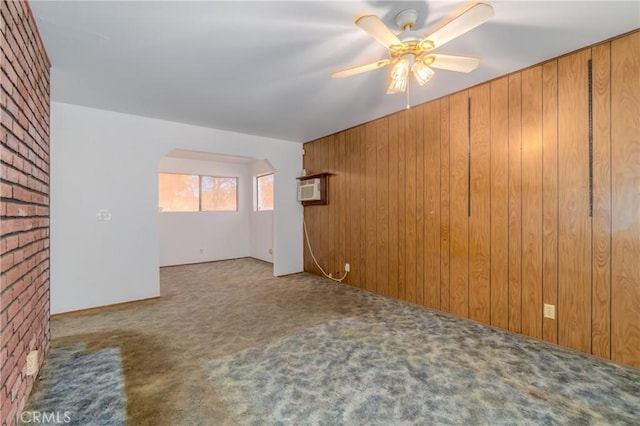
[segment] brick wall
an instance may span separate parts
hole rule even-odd
[[[0,96],[1,114],[0,137],[0,418],[2,425],[14,425],[33,387],[34,377],[25,375],[26,356],[31,350],[38,349],[40,367],[48,350],[49,340],[49,69],[50,65],[37,31],[34,19],[26,2],[1,0],[1,49]]]

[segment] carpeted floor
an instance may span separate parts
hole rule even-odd
[[[52,318],[52,350],[26,409],[70,412],[71,424],[122,424],[125,417],[128,425],[315,424],[638,424],[640,417],[640,372],[567,350],[376,295],[305,273],[279,278],[271,277],[271,265],[250,258],[161,269],[162,298]]]

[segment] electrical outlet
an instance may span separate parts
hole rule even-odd
[[[556,317],[555,309],[555,305],[545,304],[544,305],[544,318],[555,319]]]
[[[350,265],[349,263],[345,263],[344,268],[345,272],[350,272]]]
[[[30,352],[27,356],[26,363],[26,375],[31,376],[33,376],[37,374],[38,368],[38,352],[39,351],[35,350]]]

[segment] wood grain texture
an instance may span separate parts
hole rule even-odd
[[[328,204],[318,206],[314,213],[319,226],[318,228],[314,230],[314,234],[311,239],[311,244],[319,265],[326,269],[329,262],[329,247],[330,243],[328,231],[330,221],[329,208]],[[330,171],[331,158],[330,153],[331,140],[333,139],[333,134],[322,139],[319,148],[316,153],[315,159],[315,163],[318,169],[323,169],[317,171]],[[328,183],[329,186],[328,195],[329,204],[331,201],[331,194],[330,183]]]
[[[360,163],[360,190],[359,194],[360,198],[360,247],[360,258],[359,263],[361,280],[359,284],[360,288],[367,289],[367,250],[368,242],[366,217],[367,205],[367,174],[366,164],[367,156],[367,137],[366,126],[359,126],[359,137],[360,155],[359,159]]]
[[[417,166],[416,159],[416,149],[417,133],[415,117],[415,109],[411,109],[405,112],[406,139],[405,156],[405,166],[406,170],[405,183],[405,195],[406,227],[405,231],[406,237],[405,241],[406,247],[406,288],[405,299],[412,303],[418,303],[417,297],[416,262],[417,229],[416,222],[416,192],[417,188],[416,181]]]
[[[339,176],[338,188],[339,205],[337,210],[338,222],[338,233],[339,243],[338,254],[336,257],[337,263],[336,268],[337,276],[341,277],[345,274],[344,267],[345,262],[348,261],[349,256],[348,251],[350,234],[348,231],[349,212],[348,205],[349,177],[348,162],[346,152],[347,131],[342,131],[338,136],[336,143],[337,165]]]
[[[471,166],[470,170],[471,192],[471,214],[469,218],[469,318],[479,322],[489,324],[491,320],[491,300],[490,278],[491,264],[491,158],[490,145],[491,131],[491,85],[487,83],[468,90],[471,103],[470,126]]]
[[[611,356],[614,361],[640,367],[640,195],[640,31],[611,42],[611,120],[612,196],[612,219],[613,223],[612,246],[612,281]]]
[[[337,142],[341,133],[338,133],[331,136],[329,140],[329,167],[328,171],[332,174],[328,177],[329,181],[328,185],[331,189],[331,194],[332,200],[327,206],[329,218],[328,228],[328,244],[326,248],[328,263],[324,265],[326,273],[336,276],[335,273],[337,271],[336,260],[340,244],[339,241],[339,233],[338,226],[339,216],[338,214],[340,198],[339,196],[341,175],[337,167],[338,160],[337,155]]]
[[[359,226],[359,196],[358,192],[359,186],[359,148],[358,144],[359,134],[359,127],[347,129],[346,134],[345,153],[347,164],[349,180],[349,185],[347,195],[347,208],[348,220],[347,231],[349,235],[347,239],[347,260],[350,264],[351,270],[347,277],[346,282],[351,285],[357,286],[360,280],[360,270],[356,259],[359,258],[360,243]]]
[[[424,295],[425,277],[424,272],[425,268],[424,233],[425,210],[424,201],[424,189],[425,185],[424,178],[424,146],[425,142],[423,113],[424,105],[419,105],[412,108],[414,114],[416,138],[416,168],[415,172],[416,186],[416,190],[415,194],[416,198],[416,268],[416,296],[415,303],[424,305]]]
[[[450,201],[451,205],[450,216],[451,233],[450,244],[450,312],[463,317],[468,317],[469,301],[469,288],[468,284],[469,266],[469,251],[468,178],[469,174],[468,165],[469,146],[468,141],[468,91],[463,91],[450,96],[450,159],[451,163],[450,176]]]
[[[522,156],[521,133],[521,73],[515,73],[508,76],[509,94],[509,110],[508,114],[509,128],[509,200],[508,204],[509,212],[509,246],[508,259],[509,267],[508,271],[509,277],[509,331],[521,332],[522,314],[522,297],[521,274],[522,246],[521,233],[522,211],[521,170]]]
[[[558,80],[559,148],[558,152],[559,174],[559,279],[557,315],[559,328],[558,340],[560,344],[586,353],[591,353],[591,219],[589,215],[588,94],[588,61],[590,57],[590,49],[585,49],[574,54],[563,57],[558,60]]]
[[[558,156],[558,109],[557,60],[543,64],[543,186],[543,304],[549,304],[557,307],[558,301]],[[558,340],[558,326],[557,319],[543,318],[543,340],[556,344]]]
[[[536,66],[522,72],[522,215],[522,334],[541,339],[543,310],[542,301],[543,292],[542,283],[542,217],[543,213],[542,188],[542,66]]]
[[[389,264],[389,139],[388,116],[376,121],[377,126],[376,149],[376,187],[375,191],[377,198],[375,212],[376,210],[376,247],[377,293],[387,296],[389,296],[389,282],[388,278]]]
[[[389,195],[388,199],[389,203],[389,261],[388,279],[389,285],[389,296],[398,298],[399,262],[398,229],[398,189],[398,132],[399,118],[397,113],[389,116],[388,123],[389,129],[388,134],[389,148],[388,152],[389,160]]]
[[[440,233],[440,251],[441,255],[440,272],[440,309],[446,312],[450,312],[450,140],[449,136],[450,132],[450,122],[449,97],[439,100],[441,125],[440,129],[440,174],[441,178],[440,193],[440,206],[441,210]]]
[[[629,365],[640,366],[640,188],[640,32],[636,32],[493,81],[305,144],[304,166],[308,173],[333,171],[328,205],[303,208],[316,257],[334,273],[340,272],[345,261],[352,265],[347,283],[387,295],[481,321]],[[593,218],[589,217],[588,108],[587,59],[593,58]],[[468,96],[481,108],[472,107],[471,168],[469,173]],[[541,318],[542,303],[555,304],[557,320]],[[304,269],[318,275],[305,244]],[[472,184],[472,216],[467,215],[469,176]],[[479,211],[489,219],[474,216]]]
[[[424,302],[426,306],[435,309],[440,309],[440,270],[441,266],[440,245],[440,228],[441,224],[440,205],[441,172],[440,167],[441,158],[440,147],[440,128],[441,124],[440,113],[440,104],[438,101],[425,104],[423,112],[425,143],[423,175],[425,184],[424,192],[425,212],[425,287]]]
[[[509,165],[508,112],[508,78],[506,77],[491,82],[491,215],[491,324],[504,329],[508,329],[508,247],[509,224],[508,215],[508,169]]]
[[[370,122],[365,124],[365,141],[366,163],[366,170],[365,175],[366,183],[365,194],[366,192],[365,209],[366,231],[365,237],[366,267],[365,271],[366,275],[366,279],[365,288],[370,291],[375,292],[377,288],[377,219],[376,211],[377,205],[376,183],[377,185],[377,147],[376,143],[377,131],[377,127],[376,122]]]
[[[319,144],[315,143],[306,143],[304,146],[305,153],[303,157],[303,168],[308,171],[313,169],[313,165],[314,153],[315,147]],[[303,234],[303,253],[304,259],[303,266],[305,271],[313,273],[317,273],[314,268],[314,265],[308,249],[306,237]],[[313,217],[313,209],[309,207],[303,207],[303,213],[304,221],[310,224],[315,224],[315,217]],[[308,233],[311,234],[311,232],[315,230],[315,226],[309,225],[308,228]]]
[[[603,358],[610,358],[611,337],[611,78],[610,43],[605,43],[592,48],[593,138],[593,206],[592,229],[592,302],[591,329],[592,353]]]
[[[406,270],[407,266],[406,257],[406,188],[406,111],[402,111],[398,113],[398,186],[396,190],[398,194],[398,290],[398,299],[407,300],[406,291],[407,283],[407,275]]]

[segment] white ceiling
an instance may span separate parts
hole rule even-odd
[[[334,70],[387,57],[385,48],[352,23],[361,14],[377,14],[392,28],[395,13],[410,6],[420,12],[417,29],[426,29],[465,3],[461,1],[211,1],[207,2],[165,1],[122,2],[70,1],[64,2],[31,0],[31,6],[52,64],[52,100],[215,128],[300,142],[306,142],[403,109],[406,104],[405,94],[385,95],[386,68],[344,79],[332,80],[329,75]],[[491,20],[442,47],[436,52],[482,57],[481,67],[469,74],[436,70],[436,75],[426,86],[420,87],[412,80],[411,104],[422,103],[640,27],[640,1],[486,1],[494,6],[495,15]]]
[[[201,152],[186,150],[176,149],[167,153],[165,157],[183,159],[216,162],[247,164],[257,161],[256,159],[239,156],[230,156],[219,154]]]

